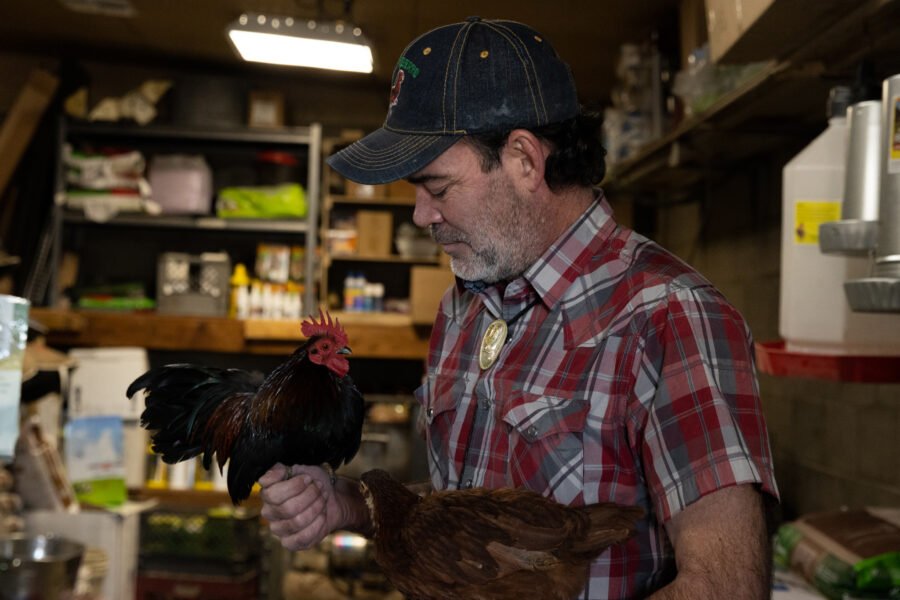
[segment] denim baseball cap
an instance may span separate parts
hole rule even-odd
[[[422,169],[465,135],[541,126],[570,119],[580,113],[576,90],[570,69],[540,33],[521,23],[472,17],[463,22],[439,27],[422,35],[407,46],[393,71],[388,115],[382,127],[328,158],[328,164],[348,179],[367,184],[380,184],[404,178]]]

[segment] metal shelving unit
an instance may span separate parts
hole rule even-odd
[[[217,231],[269,234],[302,234],[305,240],[307,283],[304,296],[304,311],[316,311],[316,263],[320,198],[322,130],[319,124],[273,130],[245,128],[229,129],[207,129],[175,126],[93,123],[60,118],[58,139],[59,155],[55,177],[55,197],[49,262],[51,266],[46,297],[49,305],[54,306],[57,301],[57,267],[60,263],[64,227],[70,226],[94,226],[192,230],[211,234]],[[65,208],[66,186],[62,157],[63,145],[74,140],[155,149],[184,147],[201,154],[204,147],[221,153],[247,154],[256,149],[302,152],[306,157],[306,186],[307,216],[302,219],[224,219],[208,216],[122,214],[102,223],[91,221],[83,215]]]
[[[114,227],[149,227],[165,229],[202,229],[239,231],[263,233],[305,233],[310,230],[307,220],[232,219],[198,216],[158,215],[118,215],[105,222],[96,222],[90,220],[82,214],[70,210],[63,213],[63,223],[78,224],[89,224]]]

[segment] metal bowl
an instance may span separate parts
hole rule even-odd
[[[60,600],[71,596],[74,590],[78,570],[85,549],[83,545],[60,537],[39,535],[35,536],[16,535],[0,539],[0,600],[30,600],[36,598],[43,600]]]

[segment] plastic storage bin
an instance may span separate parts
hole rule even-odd
[[[140,553],[141,568],[146,570],[185,571],[196,573],[227,575],[246,572],[256,568],[261,550],[259,515],[227,509],[211,509],[207,512],[167,510],[162,509],[141,514]]]
[[[210,167],[201,155],[161,155],[153,158],[150,163],[149,178],[152,199],[159,205],[164,213],[173,214],[210,214],[212,207],[212,176]]]

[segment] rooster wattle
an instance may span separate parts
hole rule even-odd
[[[322,313],[318,322],[312,318],[302,323],[301,332],[309,339],[266,377],[236,369],[222,369],[190,364],[174,364],[152,369],[135,380],[127,390],[128,398],[143,388],[147,393],[140,424],[152,432],[152,448],[169,464],[203,455],[203,466],[209,470],[214,456],[221,470],[228,461],[228,491],[235,505],[248,497],[254,483],[274,464],[328,465],[332,470],[350,461],[359,449],[365,410],[363,397],[349,376],[347,335],[338,321]]]

